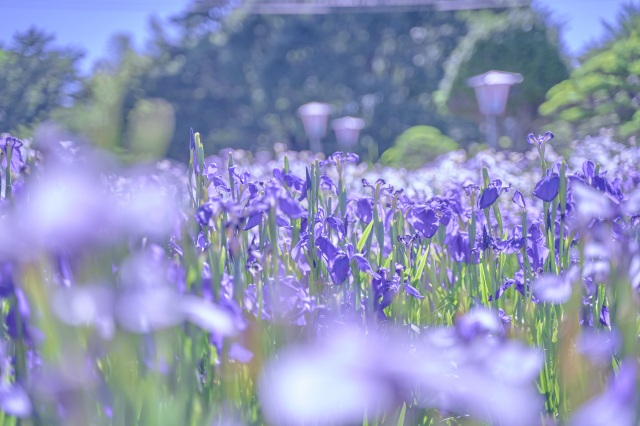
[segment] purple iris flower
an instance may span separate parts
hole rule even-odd
[[[23,142],[15,137],[9,136],[0,137],[0,150],[2,153],[2,167],[6,169],[7,165],[7,161],[8,151],[11,150],[11,171],[14,173],[19,173],[26,164],[22,156],[22,150]]]
[[[228,170],[234,180],[236,184],[241,184],[245,185],[248,184],[250,177],[250,173],[246,171],[243,172],[239,174],[236,170],[238,166],[232,166],[228,168]]]
[[[533,282],[533,293],[539,301],[555,304],[564,304],[570,299],[572,291],[571,281],[567,276],[543,275]]]
[[[307,325],[307,321],[305,317],[307,313],[317,309],[315,302],[309,297],[308,286],[293,276],[281,276],[277,281],[270,278],[268,283],[263,286],[264,308],[266,314],[269,319],[282,321],[286,323],[298,326],[303,326]]]
[[[307,216],[307,211],[301,207],[299,203],[291,197],[287,196],[282,196],[278,198],[278,205],[281,211],[292,219],[302,218]]]
[[[610,313],[609,309],[606,305],[602,305],[601,309],[600,318],[599,317],[600,324],[606,327],[611,327],[610,317]]]
[[[595,170],[595,165],[592,161],[588,160],[583,163],[582,168],[582,172],[586,181],[587,184],[591,185],[593,177],[596,175]]]
[[[201,230],[196,238],[195,245],[202,252],[204,252],[210,244],[208,243],[207,238],[203,232]]]
[[[368,188],[372,190],[372,193],[375,193],[376,189],[377,185],[378,186],[382,189],[386,184],[385,180],[381,178],[378,179],[372,184],[365,178],[362,179],[363,187]]]
[[[214,188],[218,190],[219,193],[219,191],[223,191],[229,193],[231,192],[231,190],[227,184],[221,177],[217,175],[214,175],[210,177],[210,184],[212,184]]]
[[[207,178],[208,182],[211,182],[213,178],[217,173],[218,168],[216,164],[212,162],[207,165],[207,166],[206,170],[204,174]]]
[[[291,229],[291,224],[289,220],[287,217],[281,214],[276,214],[276,224],[277,226],[282,228]]]
[[[346,252],[342,249],[337,248],[329,239],[321,235],[316,238],[316,246],[322,255],[332,278],[336,285],[340,285],[348,278],[350,271],[350,264],[352,260],[355,260],[357,267],[362,271],[376,277],[378,276],[373,271],[367,259],[362,254],[354,253],[354,247],[350,244],[346,244]]]
[[[4,262],[0,264],[0,298],[6,298],[13,294],[15,286],[14,277],[14,266],[12,262]]]
[[[366,334],[355,329],[342,327],[323,334],[317,342],[280,351],[266,366],[260,379],[259,395],[265,415],[272,424],[288,424],[344,425],[362,422],[371,412],[371,407],[382,410],[399,409],[405,401],[411,401],[420,408],[433,408],[466,416],[491,424],[506,426],[531,426],[538,424],[543,405],[534,385],[543,361],[540,352],[522,344],[478,335],[476,339],[469,341],[463,339],[451,328],[439,327],[429,328],[419,336],[407,336],[406,331],[386,329],[384,335],[371,328]],[[386,280],[387,271],[380,271]]]
[[[15,288],[15,294],[18,306],[12,305],[8,312],[5,320],[9,336],[14,339],[23,338],[30,343],[39,343],[44,337],[41,331],[31,326],[31,309],[28,301],[22,290],[19,288]],[[18,315],[20,318],[20,328],[18,321]]]
[[[503,330],[500,319],[495,311],[479,306],[477,306],[468,311],[465,315],[456,322],[456,328],[460,336],[465,340],[471,340],[478,336],[495,335],[502,334]]]
[[[372,204],[371,200],[367,198],[360,198],[356,203],[356,215],[362,222],[367,224],[371,221],[373,217],[373,213]]]
[[[336,255],[331,262],[330,267],[330,273],[333,280],[336,285],[342,285],[348,277],[350,269],[350,260],[348,256],[343,252]]]
[[[553,200],[558,194],[559,190],[559,175],[556,173],[550,173],[537,183],[533,191],[533,195],[544,201],[549,202]]]
[[[519,190],[515,190],[514,196],[513,196],[512,200],[515,204],[524,209],[526,208],[526,204],[523,195]]]
[[[305,170],[305,178],[304,183],[301,189],[301,194],[299,198],[298,199],[300,202],[307,198],[307,192],[311,189],[311,185],[312,185],[308,167]]]
[[[274,169],[273,174],[276,179],[290,188],[301,191],[305,184],[304,180],[296,176],[290,172],[285,174],[284,171],[280,169]]]
[[[359,161],[359,156],[354,153],[345,153],[338,151],[328,157],[327,159],[320,162],[320,166],[324,167],[330,165],[336,165],[339,160],[341,164],[352,163],[357,164]]]
[[[439,225],[439,220],[435,211],[425,206],[419,206],[412,209],[408,217],[408,221],[421,236],[425,238],[431,238],[437,232]]]
[[[469,238],[467,233],[456,231],[444,237],[446,242],[450,257],[456,262],[463,262],[467,264],[479,262],[479,257],[478,253],[473,252],[470,246]]]
[[[494,295],[489,295],[488,300],[491,301],[499,299],[504,293],[506,290],[516,284],[516,280],[512,279],[506,279],[504,283],[498,289]]]
[[[479,199],[478,200],[478,205],[479,209],[484,209],[489,207],[494,204],[497,200],[501,192],[503,192],[508,188],[503,188],[501,179],[495,179],[482,191]]]
[[[329,239],[323,236],[316,237],[316,246],[324,256],[329,263],[338,254],[338,250]]]
[[[344,224],[341,219],[337,218],[333,216],[326,217],[326,221],[333,230],[337,232],[339,239],[344,239],[346,234],[346,232]]]
[[[421,300],[425,298],[425,296],[422,296],[416,288],[409,284],[409,283],[408,279],[404,284],[403,282],[403,287],[406,293],[417,299]]]
[[[373,270],[369,262],[365,257],[363,254],[360,254],[356,253],[351,256],[351,259],[356,261],[356,265],[358,266],[359,270],[372,276],[375,278],[379,276],[373,271]]]
[[[258,211],[249,215],[247,222],[243,230],[247,231],[257,226],[262,222],[263,217],[263,213],[262,211]]]
[[[553,139],[554,138],[554,134],[552,132],[548,131],[543,135],[538,135],[537,137],[532,133],[527,136],[527,142],[532,145],[536,146],[540,149],[544,147],[546,143]]]
[[[609,197],[615,202],[618,203],[623,197],[623,195],[618,188],[615,188],[606,178],[602,173],[598,175],[593,177],[592,186],[597,189],[604,193]]]
[[[542,270],[545,262],[550,252],[547,246],[546,248],[544,235],[541,230],[539,223],[533,223],[529,228],[529,234],[527,240],[527,247],[526,252],[533,270]]]
[[[524,271],[520,270],[515,273],[513,279],[508,278],[499,288],[494,295],[489,295],[489,301],[496,300],[502,296],[507,289],[513,286],[522,296],[526,296],[526,292],[530,287],[528,278],[525,285]],[[531,297],[534,303],[538,303],[539,301],[533,294]]]
[[[337,187],[330,177],[326,175],[326,172],[320,179],[320,187],[325,190],[331,191],[334,195],[338,195],[337,193],[338,189]]]
[[[372,279],[372,286],[374,290],[374,300],[376,304],[376,308],[380,313],[391,304],[399,291],[399,277],[397,274],[391,277],[389,269],[380,267],[377,272],[377,278]]]
[[[297,266],[303,273],[307,273],[311,271],[311,266],[308,262],[306,254],[307,250],[309,237],[306,233],[303,235],[301,235],[299,242],[292,248],[291,253],[292,257],[296,262]]]

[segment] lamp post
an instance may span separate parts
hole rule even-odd
[[[483,74],[475,76],[467,80],[468,86],[474,88],[480,112],[486,117],[487,129],[487,142],[490,147],[497,148],[497,138],[496,117],[505,111],[510,86],[523,82],[522,74],[492,70]]]
[[[302,120],[306,135],[309,141],[309,148],[314,152],[319,152],[322,150],[321,141],[326,135],[327,131],[328,117],[332,109],[330,105],[324,103],[312,102],[303,105],[299,107],[298,112]]]
[[[349,116],[345,116],[332,121],[332,126],[336,136],[338,143],[341,147],[350,148],[356,145],[358,141],[360,131],[364,126],[364,120]]]

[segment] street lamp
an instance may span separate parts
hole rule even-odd
[[[468,86],[474,88],[479,108],[482,114],[486,116],[487,130],[487,140],[489,147],[497,148],[497,140],[496,117],[505,111],[510,86],[523,82],[522,74],[492,70],[480,75],[471,78],[467,80]]]
[[[328,117],[332,109],[330,105],[324,103],[312,102],[303,105],[297,110],[302,120],[306,135],[309,141],[309,147],[314,152],[320,152],[322,149],[321,144],[321,140],[326,136],[327,130]]]
[[[345,116],[332,121],[332,126],[336,136],[339,145],[343,147],[348,148],[355,146],[358,141],[360,131],[364,126],[364,120],[349,116]]]

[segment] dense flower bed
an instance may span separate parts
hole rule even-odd
[[[366,166],[353,154],[337,153],[327,158],[282,151],[259,161],[240,151],[206,159],[198,134],[190,134],[191,162],[187,168],[167,161],[127,168],[92,148],[69,142],[41,142],[36,152],[28,143],[6,135],[1,138],[2,188],[0,248],[0,292],[5,327],[1,347],[0,424],[83,425],[200,425],[204,424],[347,425],[356,424],[631,425],[638,424],[638,289],[640,285],[638,153],[609,142],[595,145],[618,151],[619,156],[604,154],[600,162],[559,158],[550,148],[553,135],[530,136],[531,153],[482,153],[469,159],[461,152],[451,153],[420,170],[409,172]],[[585,148],[574,157],[590,155]]]

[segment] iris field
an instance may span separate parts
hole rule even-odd
[[[278,151],[275,158],[262,159],[240,150],[224,156],[206,157],[197,132],[184,139],[191,156],[189,167],[167,161],[126,166],[92,147],[50,137],[33,144],[4,134],[1,139],[0,290],[4,326],[0,348],[0,425],[463,425],[640,425],[638,362],[640,255],[638,236],[640,213],[640,149],[597,140],[586,141],[566,160],[553,153],[553,134],[529,135],[530,153],[481,153],[472,158],[453,152],[415,172],[383,169],[361,163],[355,154],[336,153],[324,159],[307,153]]]

